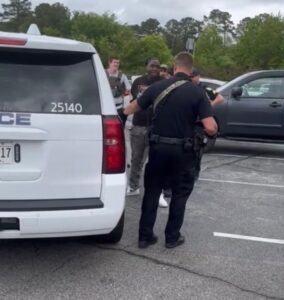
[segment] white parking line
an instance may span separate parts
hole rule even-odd
[[[248,141],[244,141],[232,140],[219,138],[219,141],[215,144],[218,145],[220,141],[228,144],[232,144],[230,143],[235,142],[237,144],[243,145],[247,146],[249,142],[249,145],[256,145],[256,146],[260,145],[265,147],[266,146],[273,146],[278,147],[278,146],[282,148],[283,147],[283,143],[267,143],[259,142],[255,141],[255,142]]]
[[[274,160],[284,161],[284,158],[269,157],[257,156],[250,156],[252,157],[245,155],[240,155],[226,154],[222,154],[218,153],[214,154],[213,153],[211,154],[207,154],[207,156],[217,156],[232,157],[243,158],[241,157],[246,158],[255,159],[255,158],[259,159],[263,159]]]
[[[217,237],[229,238],[234,239],[248,240],[252,241],[269,243],[280,244],[284,244],[284,240],[277,239],[261,238],[262,237],[249,236],[233,234],[223,233],[218,232],[214,232],[213,235]]]
[[[284,188],[284,185],[279,185],[269,184],[261,183],[243,182],[238,181],[222,180],[212,179],[202,178],[197,179],[200,181],[211,182],[221,183],[238,184],[243,185],[260,186],[264,187],[279,188]]]

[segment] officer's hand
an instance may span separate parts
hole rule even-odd
[[[201,120],[201,121],[204,127],[204,129],[207,135],[212,136],[214,136],[218,131],[218,127],[216,122],[214,118],[212,117],[208,117]]]

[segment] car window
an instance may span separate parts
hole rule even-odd
[[[275,77],[277,78],[262,78],[251,81],[241,86],[243,88],[242,97],[249,97],[254,98],[252,97],[263,98],[281,98],[281,92],[283,79],[281,78]]]
[[[214,90],[218,88],[220,85],[214,83],[208,82],[205,81],[204,84],[205,86],[210,88]]]
[[[100,109],[99,92],[91,53],[86,53],[55,51],[16,51],[4,49],[0,51],[0,111],[40,113],[71,114],[100,114]]]

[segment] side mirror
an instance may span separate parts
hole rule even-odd
[[[232,89],[231,94],[233,98],[238,99],[240,98],[243,93],[243,88],[241,87],[235,87],[233,88]]]

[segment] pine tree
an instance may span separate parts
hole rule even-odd
[[[1,4],[3,12],[1,14],[0,12],[0,17],[2,22],[2,26],[4,23],[7,30],[18,31],[28,26],[28,21],[29,23],[32,18],[33,14],[32,9],[31,10],[32,5],[31,1],[27,0],[10,0],[10,3],[6,4]]]
[[[31,1],[27,0],[10,0],[10,3],[8,4],[2,4],[3,13],[0,14],[0,17],[1,15],[3,21],[10,21],[18,18],[23,16],[30,15],[31,13]]]

